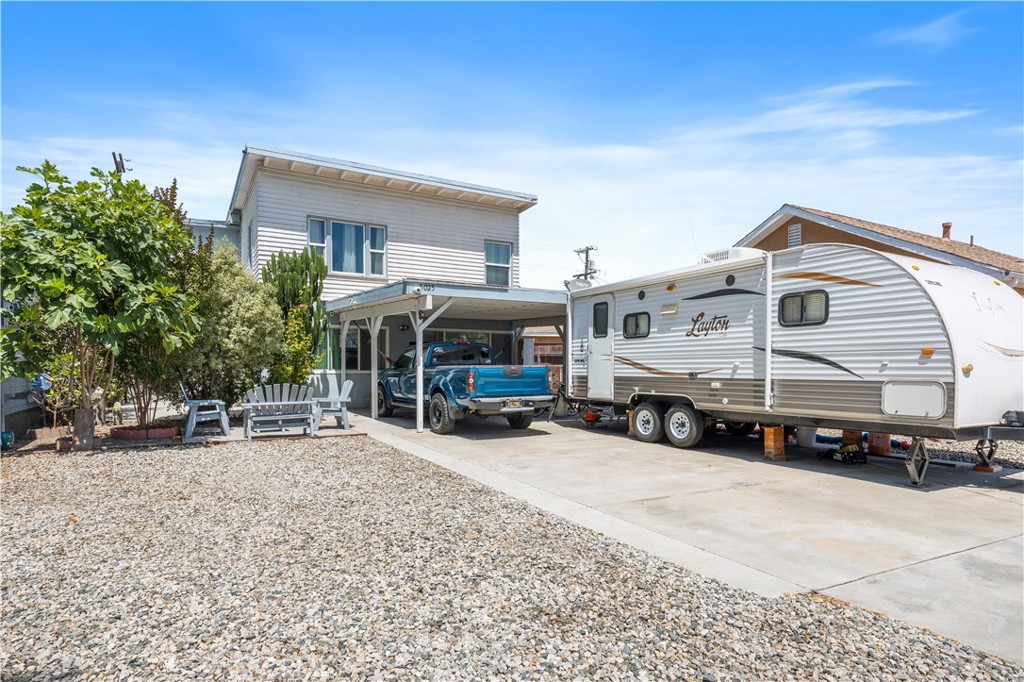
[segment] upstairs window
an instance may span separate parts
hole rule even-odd
[[[779,320],[781,325],[785,327],[800,326],[807,326],[824,324],[828,318],[828,295],[824,290],[813,291],[786,295],[781,298],[779,306]]]
[[[486,284],[498,286],[510,286],[512,245],[508,243],[485,241],[485,264]]]
[[[386,237],[386,227],[377,225],[354,223],[318,218],[308,218],[308,244],[318,253],[324,256],[330,272],[380,276],[385,275]]]

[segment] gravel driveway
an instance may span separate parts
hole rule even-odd
[[[830,600],[803,594],[771,600],[742,592],[633,550],[368,438],[348,437],[62,456],[40,453],[2,460],[2,678],[8,680],[93,679],[625,679],[760,680],[1021,679],[1024,669],[897,621]]]

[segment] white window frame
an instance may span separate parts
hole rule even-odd
[[[507,283],[504,285],[490,285],[493,286],[512,286],[512,276],[513,244],[510,242],[506,242],[495,240],[485,240],[484,245],[485,276],[484,281],[489,286],[487,274],[489,268],[504,268],[507,272]],[[508,247],[509,258],[508,263],[498,263],[487,260],[487,244],[499,245]]]
[[[324,258],[329,274],[380,279],[387,278],[388,229],[386,225],[346,219],[331,218],[319,215],[308,215],[306,225],[307,245],[319,251]],[[351,225],[363,228],[363,272],[357,272],[333,269],[333,228],[335,224]],[[310,227],[312,221],[323,222],[324,236],[323,242],[311,242]],[[372,242],[371,235],[374,230],[382,230],[384,235],[384,249],[371,249]],[[373,254],[380,254],[382,258],[382,273],[373,273]]]
[[[339,373],[343,370],[339,367],[332,367],[334,357],[336,332],[340,332],[341,325],[330,325],[327,336],[326,357],[327,368],[314,368],[315,373]],[[378,350],[386,354],[390,346],[390,329],[386,326],[382,326],[380,332],[382,338],[378,344]],[[358,368],[362,361],[362,347],[357,340],[356,349],[356,367]],[[360,334],[367,329],[353,324],[348,327],[348,334]],[[348,369],[346,374],[369,374],[370,370]],[[345,362],[347,349],[343,348],[339,356],[341,363]],[[379,363],[380,368],[384,368],[385,364],[382,359]]]

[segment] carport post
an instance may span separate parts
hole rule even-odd
[[[378,402],[376,397],[378,377],[378,335],[383,320],[383,316],[379,316],[367,320],[370,331],[371,359],[371,371],[370,394],[371,416],[375,421],[378,417]]]
[[[413,324],[415,331],[415,342],[416,390],[416,433],[423,433],[423,351],[422,347],[423,343],[423,329],[418,318],[418,313],[419,303],[417,303],[417,312],[409,312],[409,316]]]
[[[339,342],[341,346],[339,354],[341,367],[341,385],[347,380],[347,334],[351,321],[346,318],[341,323],[340,338]],[[341,387],[339,385],[339,391]]]
[[[446,302],[437,308],[427,319],[419,321],[418,316],[413,313],[409,313],[416,330],[416,404],[417,408],[416,429],[417,433],[423,433],[423,379],[424,369],[423,346],[423,331],[454,303],[455,298],[449,298]],[[432,297],[425,297],[428,301],[432,301]]]

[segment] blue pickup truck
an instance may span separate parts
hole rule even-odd
[[[469,414],[484,417],[499,415],[506,417],[512,429],[526,429],[532,422],[535,409],[548,407],[554,402],[553,379],[550,369],[543,366],[495,365],[490,347],[481,343],[445,342],[428,344],[424,349],[424,368],[423,393],[431,430],[440,434],[452,433],[457,421]],[[415,348],[409,348],[398,358],[393,367],[380,373],[377,389],[378,413],[385,417],[391,416],[396,408],[415,408],[416,385]]]

